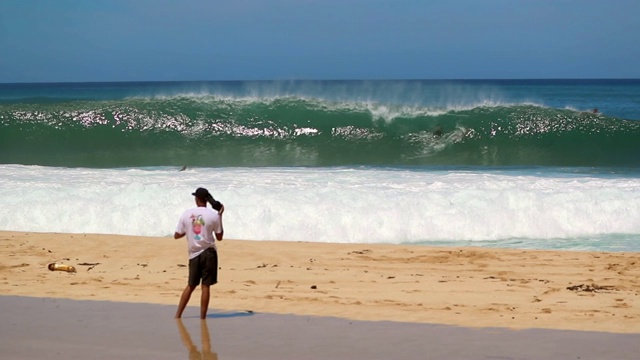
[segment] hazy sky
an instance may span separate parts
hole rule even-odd
[[[315,79],[476,79],[499,78],[640,78],[640,0],[255,0],[1,0],[0,5],[0,82],[32,82]]]

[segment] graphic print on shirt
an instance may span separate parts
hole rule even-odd
[[[192,227],[193,233],[195,234],[194,239],[198,241],[202,239],[200,235],[202,231],[202,227],[206,224],[205,223],[201,215],[191,215]]]

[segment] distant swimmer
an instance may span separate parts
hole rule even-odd
[[[179,171],[184,171],[188,168],[187,167],[186,165],[182,167]]]
[[[433,135],[439,137],[443,135],[443,131],[440,125],[437,125],[433,132]]]
[[[594,108],[592,112],[595,114],[598,114],[599,112],[598,108]]]

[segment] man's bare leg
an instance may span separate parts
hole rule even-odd
[[[206,285],[202,285],[201,290],[202,290],[201,299],[201,303],[200,318],[202,319],[206,319],[210,297],[210,286]]]
[[[182,314],[188,303],[190,299],[192,292],[195,290],[196,286],[193,286],[187,285],[183,291],[183,292],[180,299],[177,311],[175,315],[176,320],[177,319],[181,318]]]

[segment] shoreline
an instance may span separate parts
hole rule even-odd
[[[549,329],[595,331],[615,333],[640,333],[640,252],[608,252],[529,250],[470,247],[431,247],[420,245],[347,244],[300,242],[225,240],[218,243],[220,262],[219,283],[212,287],[211,309],[335,317],[356,320],[441,324],[476,328],[495,327],[514,329]],[[0,231],[0,295],[176,305],[186,282],[188,263],[185,240],[116,235],[44,233]],[[60,262],[77,267],[77,273],[48,271],[47,264]],[[199,290],[195,291],[184,315],[190,316],[199,300]]]

